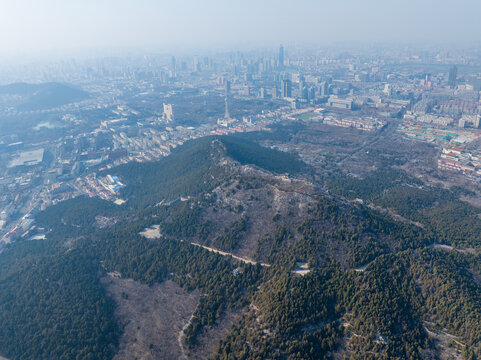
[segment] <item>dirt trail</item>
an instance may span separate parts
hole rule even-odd
[[[195,246],[200,247],[212,252],[217,253],[223,256],[230,256],[233,258],[248,264],[256,265],[259,262],[257,262],[253,260],[237,256],[231,253],[223,251],[203,245],[196,243],[192,242],[191,244]],[[263,263],[259,263],[260,265],[264,267],[269,267],[272,265]]]
[[[181,351],[181,355],[179,358],[179,360],[188,360],[188,358],[185,352],[185,350],[183,344],[183,340],[185,335],[184,332],[190,325],[194,316],[194,314],[192,314],[188,321],[182,328],[177,337],[178,344]]]

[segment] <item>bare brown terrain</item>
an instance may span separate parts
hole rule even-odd
[[[431,341],[433,341],[435,345],[435,348],[424,352],[424,359],[458,360],[463,359],[462,348],[466,345],[460,342],[459,343],[459,338],[444,331],[436,331],[432,328],[434,324],[426,321],[425,322],[425,329]]]
[[[141,359],[145,360],[156,359],[179,359],[182,355],[182,350],[179,345],[178,337],[184,325],[188,322],[196,307],[200,297],[199,291],[186,292],[172,281],[168,281],[150,286],[128,279],[108,276],[101,279],[108,293],[114,300],[117,306],[115,312],[117,318],[122,329],[122,334],[119,341],[119,348],[113,360],[130,359]]]
[[[235,221],[243,216],[247,216],[247,228],[242,236],[242,240],[232,253],[237,256],[249,259],[256,259],[258,240],[263,237],[273,233],[277,227],[276,218],[286,226],[295,229],[307,214],[310,207],[314,205],[321,190],[307,181],[287,178],[280,176],[275,176],[260,169],[249,166],[241,166],[240,171],[243,176],[243,182],[236,181],[229,185],[216,188],[213,192],[217,201],[213,206],[203,209],[203,221],[212,223],[215,230],[202,245],[214,245],[214,239],[221,233],[223,228],[228,227]]]
[[[433,145],[423,142],[405,139],[396,132],[397,126],[396,120],[390,119],[389,125],[381,131],[363,132],[355,129],[338,127],[312,122],[304,122],[305,128],[291,135],[288,141],[265,140],[262,144],[266,146],[279,146],[299,154],[302,159],[322,172],[332,169],[332,165],[353,176],[363,177],[368,173],[389,164],[399,167],[416,177],[427,177],[430,173],[437,175],[437,159],[440,150]]]
[[[197,340],[197,345],[191,349],[186,350],[185,359],[192,360],[197,360],[208,359],[215,355],[218,349],[219,343],[224,338],[230,333],[232,325],[240,320],[242,315],[242,311],[234,311],[230,310],[223,314],[220,319],[216,322],[214,326],[207,326],[200,335]]]

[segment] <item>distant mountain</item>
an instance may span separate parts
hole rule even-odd
[[[39,84],[17,83],[1,86],[0,87],[0,95],[15,96],[19,97],[20,101],[14,106],[19,110],[38,110],[51,108],[79,101],[83,100],[89,97],[88,93],[72,85],[53,82]]]

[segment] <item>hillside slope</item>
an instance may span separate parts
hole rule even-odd
[[[2,96],[8,96],[9,102],[13,100],[16,108],[21,111],[36,110],[47,109],[83,100],[89,97],[88,93],[71,85],[53,82],[48,83],[37,84],[21,83],[17,83],[0,86],[0,101]]]
[[[52,207],[37,215],[37,223],[49,230],[47,241],[16,244],[0,255],[0,303],[3,328],[0,355],[21,359],[64,358],[86,354],[85,358],[111,358],[127,345],[120,342],[138,332],[143,343],[129,344],[138,353],[163,353],[158,338],[141,329],[127,328],[129,313],[133,324],[143,324],[142,316],[160,316],[161,312],[153,314],[155,300],[162,307],[184,309],[177,314],[168,314],[177,333],[164,337],[178,342],[170,345],[168,353],[190,359],[318,359],[326,358],[429,359],[449,356],[471,358],[481,355],[480,300],[481,289],[480,244],[471,238],[469,250],[439,245],[448,235],[439,224],[422,226],[380,214],[374,207],[326,192],[330,184],[317,181],[312,170],[294,155],[266,148],[241,138],[208,137],[186,143],[166,158],[154,163],[129,164],[113,169],[127,186],[122,194],[128,201],[120,207],[97,199],[79,198]],[[388,198],[406,216],[417,216],[436,199],[456,204],[458,194],[438,189],[416,195],[418,207],[410,214],[395,192],[378,190],[390,181],[389,190],[412,180],[405,173],[393,173],[382,181],[341,183],[342,177],[334,177],[336,191],[358,192],[385,206]],[[173,304],[156,294],[157,284],[178,284],[167,288],[177,292],[171,297],[186,304]],[[128,306],[133,287],[144,290],[146,306]],[[95,225],[98,216],[115,219],[106,228]],[[148,239],[140,234],[152,226],[154,235]],[[15,346],[25,338],[31,339],[27,346]],[[115,283],[115,296],[107,285]]]

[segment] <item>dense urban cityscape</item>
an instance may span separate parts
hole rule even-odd
[[[43,66],[34,78],[29,73],[25,80],[43,85],[15,84],[0,87],[0,116],[3,120],[0,140],[2,172],[0,176],[1,196],[0,227],[2,234],[2,247],[12,241],[42,236],[43,232],[32,223],[34,214],[57,202],[81,195],[95,196],[122,203],[118,190],[123,186],[114,176],[102,177],[97,173],[128,161],[153,161],[169,154],[171,150],[189,140],[214,134],[220,135],[269,129],[270,125],[285,121],[294,121],[352,128],[365,131],[382,131],[389,124],[397,129],[396,134],[412,140],[435,144],[439,149],[438,170],[459,173],[479,185],[481,178],[480,150],[468,147],[480,137],[481,101],[481,60],[477,51],[471,54],[442,51],[385,50],[375,55],[328,49],[314,51],[284,48],[281,44],[278,51],[221,54],[214,56],[146,56],[142,58],[104,58],[80,62],[73,60]],[[72,99],[49,104],[49,98],[30,96],[36,92],[66,93]],[[11,68],[2,75],[2,79],[17,75]]]

